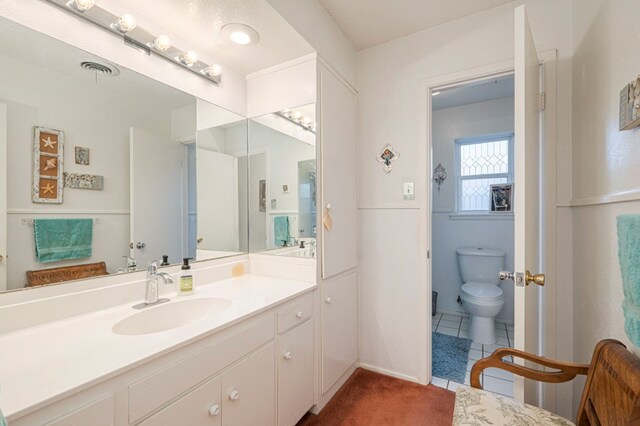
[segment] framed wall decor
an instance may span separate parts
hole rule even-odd
[[[35,126],[34,131],[33,158],[33,169],[32,202],[37,203],[62,204],[63,200],[63,191],[64,183],[63,172],[64,150],[64,131]]]
[[[493,184],[490,186],[491,200],[491,209],[490,209],[492,213],[498,213],[513,212],[513,183],[506,183],[504,184]]]
[[[97,190],[102,191],[104,188],[104,177],[99,175],[68,173],[64,172],[64,186],[68,188],[81,189],[93,190]]]
[[[75,146],[75,163],[81,165],[89,165],[90,163],[90,152],[89,148],[83,147]]]

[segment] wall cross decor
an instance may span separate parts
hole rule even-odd
[[[392,145],[387,144],[382,151],[376,158],[378,162],[383,163],[383,169],[386,174],[390,173],[392,169],[392,162],[396,160],[400,156],[398,152],[394,151]]]

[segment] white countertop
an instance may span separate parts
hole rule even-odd
[[[0,407],[9,421],[66,396],[74,391],[126,371],[151,359],[223,329],[237,322],[311,290],[315,288],[317,284],[261,276],[245,275],[204,285],[196,283],[196,294],[185,297],[170,296],[171,302],[203,297],[218,297],[232,300],[231,306],[224,311],[210,314],[200,321],[170,330],[146,335],[129,336],[117,335],[112,330],[113,325],[125,318],[140,311],[132,309],[132,304],[122,305],[93,313],[73,317],[0,335]]]

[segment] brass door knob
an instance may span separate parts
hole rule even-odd
[[[0,256],[0,261],[3,261],[4,259],[4,258],[1,254]]]
[[[202,243],[204,240],[204,238],[202,237],[197,237],[196,242],[198,243]]]
[[[545,282],[545,275],[543,274],[538,274],[532,275],[530,271],[527,270],[525,275],[525,279],[526,285],[528,285],[532,283],[536,284],[540,286],[544,286]]]

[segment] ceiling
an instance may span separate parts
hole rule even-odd
[[[432,97],[432,109],[436,110],[471,104],[505,98],[512,98],[514,95],[514,75],[510,75],[474,82],[464,84],[439,90],[439,94]],[[438,93],[437,89],[434,93]]]
[[[246,75],[314,52],[313,48],[265,0],[109,0],[109,4],[103,0],[104,7],[114,13],[131,13],[145,18],[144,20],[138,19],[139,23],[159,26],[170,32],[170,36],[178,37],[190,46],[175,45],[184,50],[193,49],[199,52],[201,57],[210,61],[218,61]],[[255,45],[239,46],[224,40],[220,34],[220,29],[227,23],[243,23],[257,30],[260,36],[260,42]],[[147,28],[153,32],[154,28]]]
[[[370,47],[451,21],[511,2],[513,0],[347,0],[319,0],[340,27],[346,36],[350,38],[358,50]]]

